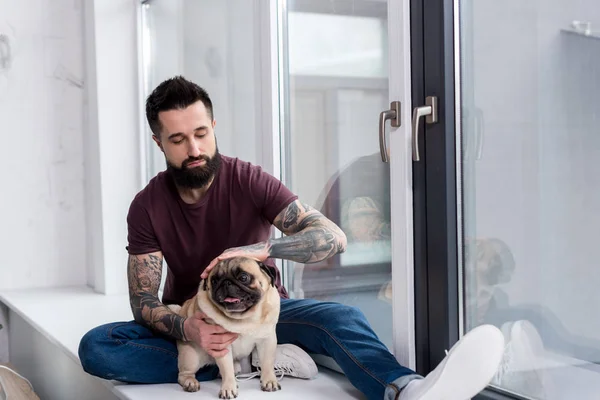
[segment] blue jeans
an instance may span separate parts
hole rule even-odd
[[[351,383],[370,399],[394,399],[402,388],[412,380],[420,378],[415,372],[400,365],[395,358],[380,341],[363,314],[358,308],[331,302],[322,302],[310,299],[282,299],[280,317],[277,326],[277,336],[279,344],[290,343],[296,345],[308,352],[332,357],[342,369]],[[176,383],[178,375],[176,343],[172,340],[161,336],[134,322],[111,323],[94,328],[82,338],[79,348],[79,356],[84,370],[90,374],[106,379],[134,383]],[[218,378],[218,368],[214,366],[205,366],[195,375],[200,382]]]

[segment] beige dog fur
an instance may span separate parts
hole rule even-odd
[[[222,261],[213,268],[206,280],[201,281],[197,295],[185,302],[182,306],[174,305],[168,306],[175,312],[182,316],[191,317],[198,311],[205,313],[209,318],[206,322],[218,325],[229,331],[240,335],[230,346],[228,354],[216,359],[212,357],[195,342],[177,341],[179,374],[178,381],[184,390],[193,392],[200,390],[200,384],[195,377],[195,373],[203,366],[213,364],[218,366],[222,379],[222,383],[219,397],[229,399],[237,397],[238,393],[234,362],[250,355],[256,346],[259,358],[261,374],[260,383],[263,391],[275,391],[280,389],[274,370],[275,353],[277,344],[276,329],[280,308],[280,297],[273,283],[274,278],[264,266],[251,259],[238,257]],[[261,295],[250,309],[244,312],[230,312],[213,298],[213,282],[216,277],[233,279],[241,270],[254,278],[248,287]]]

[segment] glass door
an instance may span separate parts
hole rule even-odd
[[[429,95],[439,98],[439,124],[424,125],[420,145],[424,154],[420,163],[415,161],[415,191],[422,193],[426,201],[415,204],[416,269],[423,271],[417,279],[417,314],[428,321],[426,325],[417,322],[418,347],[429,350],[417,359],[423,373],[444,356],[444,352],[465,332],[481,324],[493,324],[503,331],[507,344],[501,368],[481,398],[556,399],[597,399],[600,392],[600,321],[594,308],[600,303],[600,272],[595,252],[600,234],[600,174],[596,158],[600,153],[600,101],[597,95],[600,88],[600,5],[595,1],[535,1],[439,0],[423,8],[421,0],[413,2],[413,38],[420,34],[424,42],[412,44],[422,52],[423,74],[413,76],[413,81],[422,82],[424,90],[414,102],[422,105]]]
[[[410,150],[401,120],[410,110],[401,95],[405,95],[405,66],[408,59],[408,34],[403,34],[402,1],[340,0],[331,1],[281,0],[279,4],[281,116],[282,166],[284,181],[303,201],[316,208],[342,228],[348,237],[347,252],[323,262],[314,264],[285,263],[284,274],[288,289],[293,297],[340,302],[361,309],[382,341],[407,362],[410,358],[409,335],[404,332],[412,326],[405,320],[412,317],[406,289],[406,278],[398,277],[412,267],[412,236],[408,234],[412,218],[411,197],[407,192],[410,188]],[[393,291],[393,279],[399,279],[403,287]],[[403,337],[394,347],[394,334]],[[396,323],[402,330],[393,330]],[[397,265],[399,272],[393,275]]]

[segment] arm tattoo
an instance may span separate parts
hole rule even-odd
[[[142,255],[130,255],[128,265],[128,275],[130,302],[135,321],[157,332],[171,337],[175,339],[185,340],[184,327],[185,318],[174,313],[158,299],[158,292],[161,280],[162,272],[162,255],[157,253]]]
[[[342,230],[318,211],[296,200],[277,216],[274,223],[287,236],[279,239],[273,239],[268,242],[270,257],[286,259],[302,263],[313,263],[324,260],[336,254],[344,252],[346,247],[346,237]]]
[[[389,240],[391,236],[391,225],[389,219],[384,216],[382,205],[371,197],[356,197],[346,201],[342,207],[342,228],[347,232],[349,241],[370,242],[381,240]]]

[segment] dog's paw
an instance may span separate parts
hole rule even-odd
[[[277,391],[281,389],[281,386],[275,377],[271,379],[267,379],[265,380],[261,379],[261,388],[263,391],[272,392]]]
[[[179,377],[178,381],[183,388],[186,392],[197,392],[200,388],[200,382],[194,377],[190,376],[187,376],[183,377]]]
[[[232,383],[223,383],[220,390],[219,394],[219,398],[222,399],[232,399],[237,398],[238,394],[238,388],[237,384],[234,382]]]

